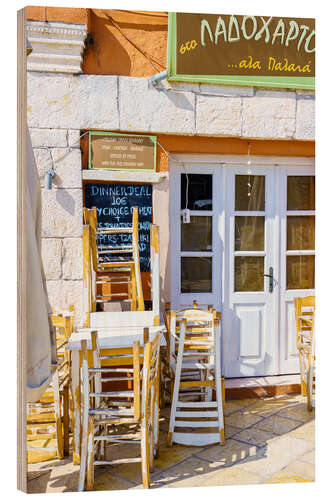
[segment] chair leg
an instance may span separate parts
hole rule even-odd
[[[225,387],[225,378],[223,377],[221,377],[221,384],[222,400],[223,416],[224,421],[225,419]]]
[[[64,450],[64,456],[68,456],[69,454],[69,387],[65,386],[63,390],[63,428]]]
[[[61,404],[59,388],[59,377],[58,370],[55,370],[53,377],[53,381],[54,403],[55,425],[56,429],[57,447],[57,454],[59,459],[62,459],[64,457],[63,440],[62,420],[61,417]]]
[[[225,445],[225,378],[223,377],[221,377],[221,383],[222,403],[222,410],[223,416],[222,414],[223,422],[223,429],[220,429],[220,433],[221,441],[222,445]]]
[[[302,396],[306,396],[307,393],[306,388],[306,382],[304,379],[304,365],[303,354],[300,350],[299,355],[300,369],[301,387],[301,394]]]
[[[92,492],[94,485],[94,417],[89,417],[88,424],[88,443],[87,449],[88,447],[87,454],[87,490]]]
[[[149,459],[149,451],[148,428],[148,422],[146,418],[144,418],[142,423],[141,432],[141,462],[142,478],[143,488],[150,488],[150,482]]]

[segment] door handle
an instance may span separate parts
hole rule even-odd
[[[269,274],[265,274],[265,273],[262,275],[269,278],[269,292],[272,293],[273,291],[273,267],[269,267]]]

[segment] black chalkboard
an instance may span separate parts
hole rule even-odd
[[[139,243],[140,265],[141,272],[150,272],[150,228],[152,221],[152,186],[149,184],[104,184],[86,183],[84,188],[85,192],[85,206],[88,208],[96,207],[97,211],[97,215],[98,227],[104,228],[109,227],[123,227],[131,225],[132,221],[132,207],[138,206],[139,226]],[[116,237],[113,235],[104,235],[99,243],[103,244],[109,241],[117,245],[126,245],[131,238],[130,235],[123,234]]]

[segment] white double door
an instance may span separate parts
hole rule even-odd
[[[295,373],[299,371],[295,340],[294,297],[314,294],[314,169],[310,160],[304,159],[301,165],[286,164],[285,160],[278,165],[253,158],[250,164],[239,164],[234,160],[232,164],[200,164],[197,157],[196,163],[192,161],[172,165],[170,173],[171,274],[172,308],[180,308],[192,304],[194,299],[203,305],[212,305],[222,313],[222,360],[223,372],[226,377],[245,377]],[[182,217],[184,207],[190,210],[190,222],[185,224]]]

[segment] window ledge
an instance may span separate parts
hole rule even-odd
[[[85,180],[111,181],[122,182],[132,182],[149,183],[156,184],[161,182],[169,176],[166,172],[143,172],[117,171],[92,169],[90,170],[82,170],[82,179]]]

